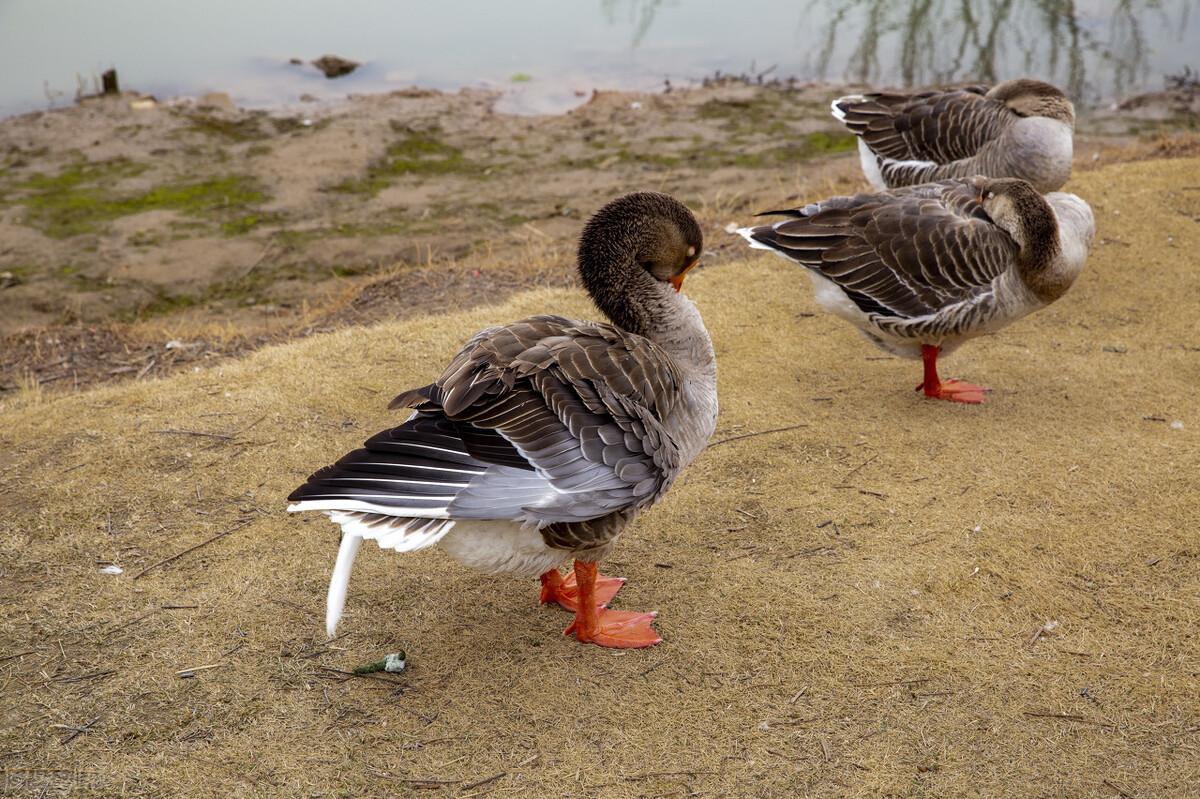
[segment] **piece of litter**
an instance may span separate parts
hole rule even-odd
[[[1060,622],[1056,620],[1047,620],[1044,624],[1035,631],[1028,642],[1029,647],[1033,645],[1037,642],[1039,638],[1045,635],[1047,636],[1051,634],[1060,626]]]
[[[383,671],[391,673],[399,673],[405,670],[407,665],[406,653],[402,650],[397,652],[386,654],[383,660],[373,662],[357,667],[353,670],[355,674],[368,674]]]
[[[734,222],[729,222],[724,228],[725,232],[731,234],[735,233],[739,228],[738,224]]]
[[[630,108],[633,110],[640,110],[642,107],[642,103],[638,101],[630,102]]]
[[[306,118],[301,120],[301,125],[305,127],[310,127],[314,124],[312,119]]]
[[[123,573],[123,570],[120,566],[113,564],[102,566],[99,570],[100,573],[114,575],[119,575]]]
[[[1184,425],[1183,421],[1179,420],[1175,420],[1170,423],[1170,428],[1174,430],[1184,430]]]

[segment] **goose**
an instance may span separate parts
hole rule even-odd
[[[973,404],[982,403],[987,388],[955,380],[939,380],[937,358],[951,352],[969,338],[993,332],[1055,301],[1066,292],[1083,268],[1094,238],[1095,222],[1089,205],[1074,194],[1056,192],[1043,196],[1025,180],[975,177],[826,200],[791,210],[765,212],[789,217],[780,222],[738,230],[753,248],[768,250],[808,267],[819,305],[858,327],[875,344],[891,354],[924,360],[924,381],[917,387],[928,397]]]
[[[1061,189],[1070,175],[1073,154],[1074,108],[1065,95],[1054,85],[1031,79],[1005,81],[993,87],[974,86],[944,91],[927,91],[914,94],[885,92],[841,97],[832,102],[832,114],[857,136],[862,168],[871,185],[878,190],[951,178],[979,175],[996,178],[1023,178],[1043,193]]]
[[[585,226],[578,246],[578,271],[587,293],[610,324],[542,315],[478,331],[432,384],[402,392],[389,406],[413,410],[402,425],[379,433],[335,463],[316,472],[289,497],[289,511],[322,511],[341,527],[342,537],[327,595],[326,632],[333,637],[344,607],[352,565],[363,540],[374,540],[381,548],[409,552],[436,545],[457,561],[485,572],[541,578],[541,600],[576,612],[565,634],[604,647],[639,648],[661,641],[652,624],[656,614],[614,610],[606,607],[625,580],[600,575],[597,566],[637,514],[660,500],[683,469],[703,450],[716,425],[717,409],[715,352],[698,309],[679,289],[702,253],[702,232],[691,211],[668,195],[644,192],[626,195],[602,207]],[[557,568],[570,557],[574,568],[565,577]]]

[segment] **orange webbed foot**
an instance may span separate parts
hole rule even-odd
[[[564,630],[564,635],[575,634],[577,641],[612,648],[644,648],[660,643],[662,639],[653,628],[652,624],[658,612],[644,613],[598,609],[593,626],[586,617],[581,614]]]
[[[948,379],[931,388],[927,387],[923,384],[917,386],[916,390],[924,389],[925,397],[968,404],[980,404],[985,402],[986,394],[992,390],[987,387],[977,385],[954,379]]]
[[[575,569],[564,576],[556,570],[551,570],[540,577],[542,585],[540,600],[542,604],[555,603],[567,610],[574,612],[578,610],[579,591]],[[626,578],[597,575],[595,582],[594,601],[597,607],[606,607],[626,582]]]

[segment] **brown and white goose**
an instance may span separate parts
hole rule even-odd
[[[343,610],[351,568],[363,539],[374,539],[382,548],[405,552],[438,545],[459,562],[487,572],[541,577],[543,602],[556,602],[577,614],[569,628],[579,641],[613,647],[644,647],[660,641],[651,624],[655,614],[609,610],[607,605],[624,580],[597,576],[597,565],[638,512],[656,503],[713,434],[717,413],[715,353],[697,308],[678,290],[702,251],[702,231],[687,208],[663,193],[634,193],[610,202],[588,221],[579,243],[578,268],[584,287],[611,324],[539,315],[476,333],[434,383],[402,393],[390,405],[415,410],[404,424],[376,435],[333,465],[318,471],[290,496],[290,511],[321,510],[342,528],[342,540],[328,591],[326,627],[332,637]],[[564,578],[556,569],[566,558],[574,558],[574,570]]]
[[[1073,153],[1074,108],[1064,94],[1051,84],[1029,79],[1008,80],[993,87],[976,86],[944,91],[928,91],[915,94],[884,92],[842,97],[832,102],[832,114],[857,136],[863,171],[872,185],[879,190],[951,178],[979,175],[996,178],[1014,177],[1026,180],[1042,193],[1061,189],[1070,175]]]
[[[754,248],[769,250],[807,267],[821,306],[857,326],[876,345],[892,354],[923,359],[925,396],[967,403],[981,403],[987,389],[955,380],[939,380],[936,360],[970,338],[995,331],[1063,296],[1080,272],[1091,248],[1095,226],[1090,206],[1076,195],[1056,192],[1043,196],[1024,180],[975,177],[831,199],[793,210],[766,212],[791,217],[777,223],[738,230]]]

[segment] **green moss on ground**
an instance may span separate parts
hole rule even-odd
[[[21,195],[14,201],[26,206],[25,222],[53,238],[66,238],[96,231],[119,217],[160,209],[168,209],[195,216],[219,214],[248,207],[266,200],[266,196],[249,177],[233,175],[200,181],[163,184],[139,193],[118,195],[113,187],[122,180],[143,173],[149,166],[119,159],[105,162],[82,162],[69,166],[54,176],[36,174],[14,187]]]
[[[475,172],[479,167],[464,157],[461,150],[439,140],[429,133],[421,132],[411,132],[403,138],[389,146],[384,156],[370,165],[364,176],[347,180],[332,186],[330,190],[338,193],[374,195],[400,177],[410,175],[424,176]]]

